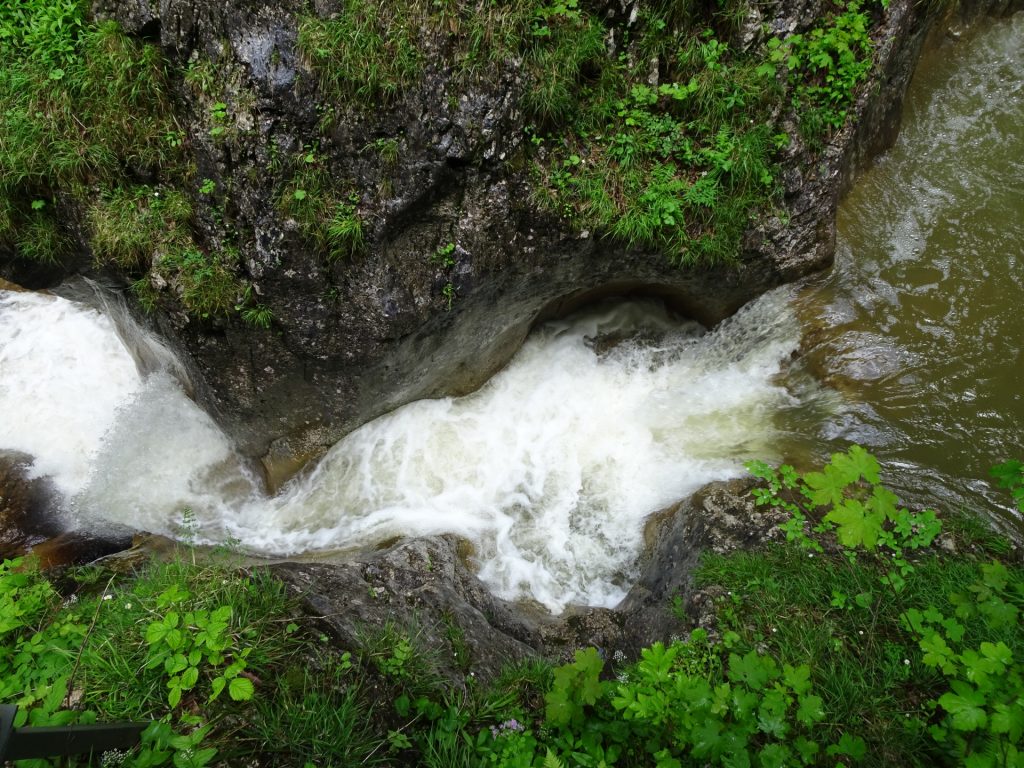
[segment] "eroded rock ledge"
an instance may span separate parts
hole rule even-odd
[[[660,514],[640,579],[617,609],[572,608],[559,617],[552,617],[541,610],[529,611],[492,596],[460,555],[460,542],[452,536],[404,540],[387,549],[344,564],[287,563],[270,567],[340,648],[361,648],[366,639],[390,624],[414,635],[418,644],[435,652],[443,674],[460,681],[470,668],[478,678],[493,677],[512,662],[538,655],[570,659],[575,649],[594,645],[610,656],[620,651],[631,658],[651,642],[686,633],[694,624],[710,621],[712,606],[710,596],[695,589],[691,574],[702,551],[723,553],[754,547],[779,537],[780,512],[756,507],[749,492],[751,480],[711,483],[691,498]],[[673,600],[686,609],[684,614],[672,611]]]

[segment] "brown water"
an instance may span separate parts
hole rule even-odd
[[[837,413],[817,423],[817,440],[804,453],[823,453],[857,442],[874,451],[890,470],[885,474],[906,501],[942,508],[961,507],[978,510],[1016,531],[1024,531],[1020,516],[1010,508],[1008,495],[988,482],[989,467],[1010,457],[1024,458],[1024,62],[1024,12],[1007,19],[990,22],[956,43],[948,42],[923,58],[909,92],[899,142],[860,178],[840,209],[836,265],[830,274],[806,284],[796,301],[805,329],[805,365],[841,393],[843,402]]]

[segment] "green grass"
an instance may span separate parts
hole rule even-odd
[[[241,306],[245,291],[234,270],[238,260],[237,250],[226,248],[218,252],[207,253],[194,246],[184,246],[170,251],[155,265],[154,270],[174,281],[182,304],[189,312],[199,317],[224,316]]]
[[[91,232],[90,243],[97,265],[113,262],[129,273],[148,268],[154,253],[189,241],[192,206],[187,197],[173,188],[155,188],[142,185],[135,187],[118,187],[99,195],[88,209],[87,216]]]
[[[294,218],[299,224],[304,235],[322,253],[330,260],[356,255],[364,249],[363,221],[357,209],[358,197],[354,192],[343,193],[319,157],[313,152],[305,152],[297,159],[293,176],[281,192],[278,199],[278,209],[284,215]]]
[[[327,652],[325,660],[308,660],[316,666],[295,665],[288,668],[277,682],[279,687],[272,698],[256,700],[244,728],[235,735],[239,746],[233,750],[240,759],[255,751],[268,765],[302,765],[307,762],[339,766],[374,765],[386,761],[385,741],[373,726],[374,713],[366,704],[353,672],[340,662],[340,656]]]
[[[156,48],[126,37],[113,22],[86,24],[82,2],[35,0],[18,4],[6,4],[0,14],[0,53],[6,64],[0,71],[0,214],[0,239],[14,242],[24,258],[52,260],[60,251],[51,247],[29,248],[26,243],[39,237],[46,220],[34,215],[30,203],[38,199],[52,200],[58,189],[83,202],[88,199],[87,185],[100,183],[110,187],[122,181],[129,170],[169,169],[179,160],[177,150],[164,140],[172,127],[164,67]]]
[[[336,100],[369,104],[376,100],[390,100],[412,83],[419,74],[423,63],[423,54],[418,42],[419,29],[423,22],[425,3],[380,4],[364,0],[345,0],[337,14],[327,20],[307,15],[299,20],[298,47],[319,77],[320,87]]]
[[[791,544],[727,556],[706,555],[696,575],[697,584],[722,586],[728,592],[716,606],[722,632],[735,633],[731,641],[737,649],[762,648],[785,664],[810,663],[815,692],[824,699],[827,738],[836,741],[848,730],[866,740],[869,755],[865,765],[947,765],[920,722],[929,718],[926,702],[949,688],[940,674],[922,663],[922,649],[902,625],[901,616],[912,607],[924,611],[931,604],[952,615],[949,596],[981,578],[980,564],[974,560],[925,555],[917,562],[904,590],[897,594],[878,582],[887,565],[862,555],[852,566],[843,556],[810,553]],[[1002,640],[1018,653],[1024,652],[1024,627],[1006,628],[997,639],[981,622],[968,623],[964,644],[975,648],[979,642]]]

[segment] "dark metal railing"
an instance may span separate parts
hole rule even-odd
[[[142,732],[149,723],[118,723],[48,727],[13,727],[17,709],[17,705],[0,705],[0,762],[13,760],[68,756],[86,753],[99,754],[105,751],[130,749],[139,743]]]

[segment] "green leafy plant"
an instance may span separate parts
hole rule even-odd
[[[227,128],[226,123],[228,118],[227,105],[225,102],[217,102],[210,106],[210,117],[213,124],[209,132],[211,137],[218,137],[223,136]]]
[[[379,138],[367,145],[367,148],[373,148],[378,154],[383,164],[388,167],[392,167],[397,164],[399,157],[399,141],[395,138]]]
[[[862,587],[860,592],[832,587],[830,606],[841,611],[887,616],[887,632],[905,635],[919,651],[915,654],[905,647],[894,656],[904,655],[905,674],[896,676],[897,664],[890,665],[891,686],[913,680],[928,694],[922,718],[906,723],[917,739],[928,741],[926,747],[944,763],[984,766],[1013,765],[1020,759],[1019,746],[1024,730],[1024,666],[1019,659],[1024,647],[1019,618],[1024,605],[1024,576],[998,561],[953,571],[950,564],[910,558],[910,553],[927,547],[939,532],[941,524],[932,512],[914,515],[898,507],[894,496],[879,485],[879,464],[865,451],[854,445],[847,453],[835,454],[823,470],[799,476],[791,467],[771,468],[757,462],[750,467],[768,486],[755,491],[758,502],[788,511],[791,519],[784,525],[788,536],[812,556],[824,553],[820,537],[834,534],[852,574],[864,585],[863,575],[880,571],[879,580],[889,589],[880,593]],[[883,550],[889,554],[865,571],[859,563],[862,556],[875,557]],[[1016,472],[1018,466],[1010,462],[997,468],[994,473]],[[932,676],[916,674],[914,657],[919,665]],[[926,576],[917,574],[922,566],[930,571]],[[811,528],[812,515],[820,522]]]
[[[808,534],[811,516],[818,518],[815,528],[818,533],[832,531],[851,557],[859,546],[871,554],[881,547],[890,553],[892,568],[882,580],[899,591],[905,576],[913,569],[906,552],[929,546],[941,530],[941,523],[933,511],[911,512],[899,506],[897,496],[880,484],[880,470],[877,460],[861,447],[854,445],[847,452],[834,454],[822,471],[806,473],[801,479],[792,467],[784,465],[777,470],[761,462],[751,462],[746,466],[751,473],[767,482],[767,488],[755,489],[753,493],[759,505],[767,505],[789,512],[790,518],[782,527],[789,539],[808,549],[822,551],[821,545]]]
[[[185,245],[166,254],[154,265],[154,269],[177,285],[182,304],[192,313],[203,318],[227,314],[238,305],[238,299],[245,291],[232,269],[237,260],[237,254],[229,250],[208,254],[194,246]]]
[[[148,269],[154,254],[164,250],[181,247],[190,242],[190,227],[193,211],[188,198],[176,189],[152,187],[142,185],[135,187],[119,187],[105,191],[94,200],[87,213],[94,258],[98,265],[111,262],[127,270]]]
[[[858,86],[871,71],[873,46],[868,32],[869,20],[858,0],[850,0],[841,13],[829,19],[828,23],[814,28],[804,34],[793,35],[783,40],[775,38],[769,41],[770,57],[758,70],[764,74],[774,76],[778,67],[784,67],[793,88],[792,106],[800,119],[801,133],[815,145],[819,145],[826,133],[842,127]]]
[[[1015,503],[1020,510],[1024,511],[1024,463],[1018,460],[1010,460],[993,467],[990,474],[997,480],[999,487],[1009,490]]]
[[[333,183],[326,167],[326,158],[320,157],[313,151],[306,151],[297,160],[295,174],[282,191],[279,200],[279,211],[297,220],[302,231],[329,260],[357,255],[364,247],[363,221],[358,210],[359,196],[352,191],[342,196]]]
[[[274,317],[272,310],[264,304],[257,304],[240,308],[240,314],[244,322],[259,328],[269,329],[273,323]]]
[[[439,246],[431,258],[431,260],[445,268],[449,268],[455,265],[455,260],[454,255],[456,247],[454,242],[449,242],[441,246]]]
[[[215,700],[226,688],[232,700],[241,701],[251,699],[254,692],[252,681],[242,675],[251,649],[238,649],[233,647],[235,638],[228,630],[232,614],[231,606],[221,606],[213,610],[197,609],[182,612],[173,608],[188,601],[191,595],[176,584],[157,597],[157,605],[170,609],[160,619],[150,622],[145,631],[145,638],[149,648],[147,667],[151,669],[162,667],[167,676],[168,704],[173,708],[178,706],[184,693],[191,691],[199,681],[201,671],[211,677],[210,701]]]

